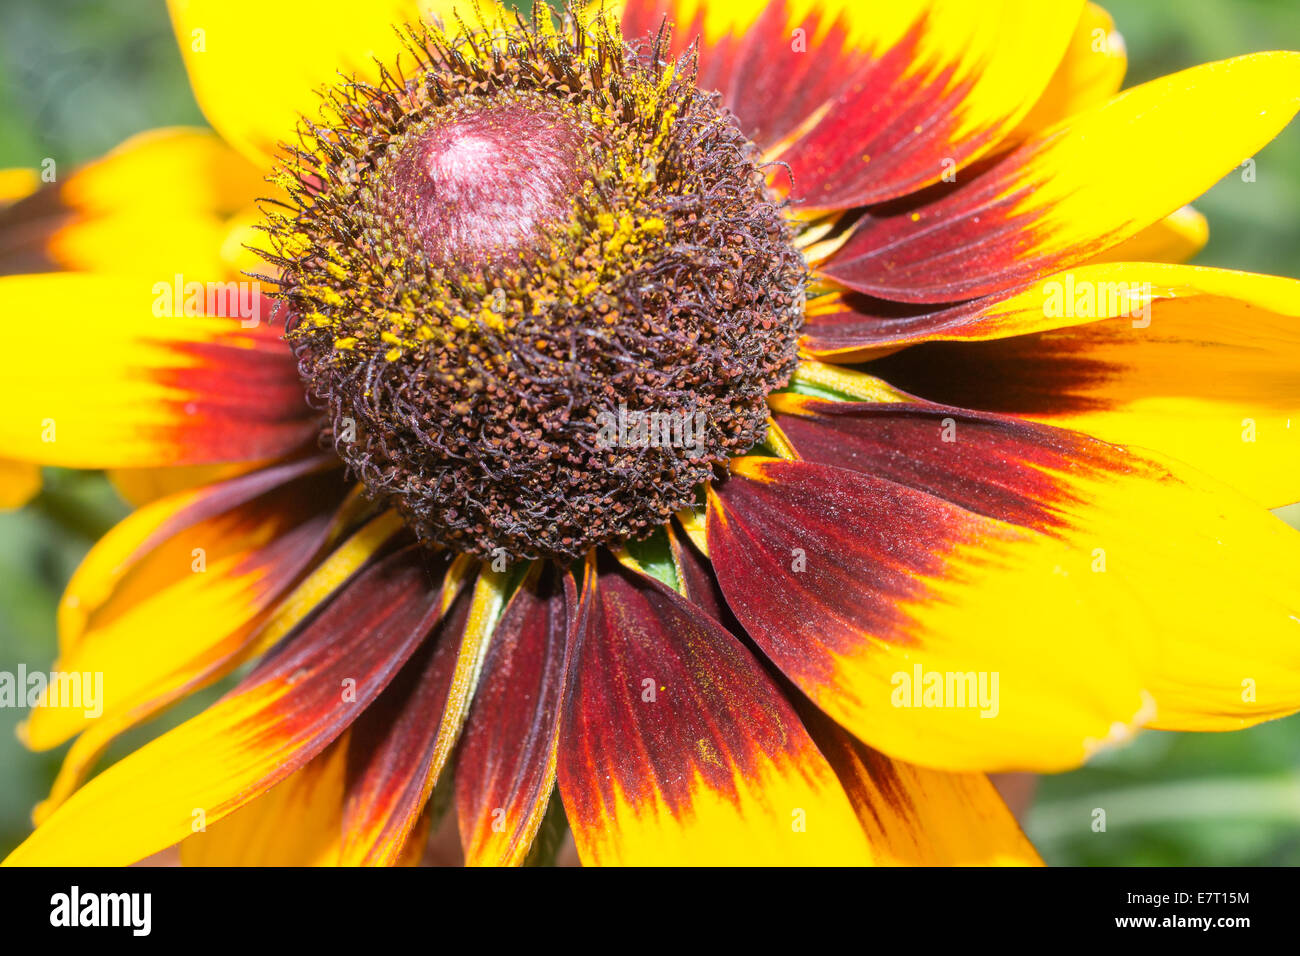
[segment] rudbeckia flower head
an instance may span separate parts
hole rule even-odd
[[[766,433],[766,395],[791,378],[803,312],[804,261],[758,167],[758,152],[711,97],[695,87],[692,57],[667,58],[662,37],[630,47],[607,21],[570,16],[557,31],[539,6],[530,21],[504,18],[467,33],[424,27],[405,37],[418,73],[400,81],[386,68],[378,85],[348,84],[326,98],[329,127],[312,123],[277,180],[298,205],[297,215],[272,214],[273,264],[283,269],[288,335],[310,388],[330,409],[327,439],[374,495],[393,504],[423,541],[484,555],[574,557],[598,546],[645,537],[691,503],[715,467],[760,443]],[[611,408],[661,409],[705,427],[690,440],[621,448],[605,428]]]
[[[178,844],[185,863],[399,864],[420,860],[434,825],[453,825],[468,864],[545,861],[566,825],[582,863],[1039,863],[988,773],[1066,771],[1144,729],[1233,731],[1300,710],[1300,543],[1269,510],[1297,499],[1300,283],[1180,264],[1206,242],[1206,220],[1187,204],[1268,142],[1300,109],[1300,54],[1265,53],[1209,64],[1123,91],[1124,48],[1106,11],[1082,0],[649,0],[521,16],[492,4],[327,1],[267,4],[169,0],[195,95],[213,128],[144,133],[58,184],[0,178],[0,315],[56,315],[66,338],[50,359],[41,322],[12,320],[1,356],[4,503],[31,495],[38,464],[103,470],[138,508],[91,549],[60,602],[57,674],[103,674],[103,696],[91,709],[51,682],[21,730],[35,750],[72,743],[32,833],[8,863],[123,864]],[[119,735],[227,677],[221,699],[94,776],[98,761]]]

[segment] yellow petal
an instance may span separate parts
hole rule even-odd
[[[60,200],[86,216],[116,213],[128,209],[146,208],[156,212],[208,211],[227,216],[235,214],[268,191],[264,171],[244,160],[206,129],[178,127],[152,130],[133,136],[100,159],[74,172],[60,190]]]
[[[1204,248],[1209,238],[1209,226],[1207,218],[1188,204],[1098,257],[1096,262],[1128,262],[1145,261],[1181,263],[1190,259]]]
[[[1039,100],[1009,139],[1022,139],[1069,117],[1106,101],[1120,90],[1127,67],[1126,46],[1110,14],[1100,6],[1091,2],[1086,4],[1064,57]]]
[[[374,81],[379,77],[373,58],[378,57],[390,70],[402,52],[401,62],[410,67],[414,62],[399,41],[394,27],[463,7],[466,17],[473,16],[473,3],[423,3],[412,0],[375,0],[359,4],[350,0],[282,0],[273,4],[244,0],[169,0],[172,22],[197,100],[209,122],[229,142],[260,168],[269,170],[279,142],[291,140],[300,116],[316,117],[319,105],[318,91],[323,85],[341,82],[340,75]]]
[[[108,477],[114,488],[127,503],[138,508],[178,492],[195,488],[225,480],[246,473],[266,464],[257,462],[239,462],[215,465],[202,465],[155,468],[125,468],[108,470]]]
[[[272,866],[338,866],[342,811],[347,771],[347,740],[350,735],[346,732],[338,741],[275,787],[211,826],[198,831],[180,844],[181,861],[184,866],[247,867]]]
[[[933,770],[890,758],[862,744],[828,718],[808,706],[801,709],[805,724],[835,771],[850,798],[880,866],[956,866],[1041,865],[1041,860],[987,776],[978,773],[962,774]]]
[[[180,274],[199,281],[237,278],[220,256],[228,219],[260,197],[274,194],[261,172],[208,130],[164,127],[133,136],[105,156],[63,177],[8,213],[0,213],[0,231],[15,227],[23,238],[5,272],[62,270],[123,273],[154,281]]]
[[[11,510],[20,508],[40,492],[42,485],[41,471],[39,466],[27,462],[0,459],[0,510]]]
[[[28,195],[35,191],[40,186],[40,176],[37,170],[24,168],[7,168],[0,170],[0,205],[11,203]]]

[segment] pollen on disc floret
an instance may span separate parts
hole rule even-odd
[[[321,119],[303,125],[276,177],[292,198],[292,208],[269,213],[270,260],[280,268],[287,334],[312,397],[328,412],[325,436],[374,496],[396,507],[421,540],[462,551],[519,558],[575,556],[596,546],[644,536],[694,500],[697,487],[766,435],[766,395],[793,371],[805,284],[805,268],[757,164],[757,152],[711,95],[695,89],[693,60],[669,61],[656,40],[628,45],[608,22],[570,14],[557,26],[539,6],[529,20],[502,14],[486,29],[422,25],[405,31],[410,58],[384,70],[379,84],[347,83],[327,91]],[[686,442],[609,440],[612,415],[699,423]]]

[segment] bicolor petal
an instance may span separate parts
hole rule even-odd
[[[1086,267],[1045,281],[1034,291],[1006,302],[992,313],[948,334],[974,337],[1015,331],[1034,332],[986,342],[921,344],[870,364],[869,369],[905,390],[945,404],[990,410],[1082,431],[1108,441],[1156,449],[1216,477],[1272,508],[1300,501],[1300,370],[1300,281],[1187,266],[1118,264]]]
[[[429,633],[443,609],[437,582],[441,572],[422,551],[410,547],[376,562],[323,610],[281,643],[234,691],[201,714],[141,748],[95,778],[60,807],[4,862],[8,865],[116,865],[130,863],[189,836],[197,812],[213,824],[291,775],[341,734],[380,693]],[[105,819],[116,822],[112,829],[102,826]]]
[[[749,137],[790,168],[793,180],[778,176],[773,185],[790,191],[809,208],[840,209],[884,201],[923,187],[968,164],[996,145],[1027,113],[1059,65],[1083,7],[1075,1],[1048,4],[1010,0],[982,5],[934,0],[887,3],[807,3],[800,0],[742,3],[631,0],[623,5],[622,27],[630,39],[656,34],[665,17],[677,25],[668,52],[678,54],[700,41],[698,86],[719,91]]]
[[[575,632],[580,645],[576,683],[566,704],[558,769],[559,790],[584,864],[644,864],[865,863],[872,859],[861,829],[836,778],[762,667],[733,636],[663,584],[609,562],[598,576],[588,567]]]
[[[958,302],[1015,288],[1037,277],[1095,258],[1196,198],[1236,165],[1268,143],[1300,109],[1300,53],[1261,53],[1196,67],[1129,90],[1034,137],[1014,151],[911,200],[867,213],[856,224],[854,234],[820,271],[845,287],[878,298],[908,303]],[[1200,121],[1207,114],[1217,118],[1213,125]]]
[[[811,209],[842,209],[885,202],[951,178],[997,146],[1030,110],[1061,62],[1082,9],[1082,3],[1010,0],[983,4],[934,0],[906,36],[849,76],[837,95],[810,118],[811,126],[775,157],[789,165],[794,182],[790,194]],[[763,68],[775,70],[769,58]]]
[[[233,462],[213,465],[187,465],[169,467],[112,469],[107,472],[107,477],[120,497],[133,507],[139,508],[178,492],[218,483],[258,469],[259,465],[272,464],[253,462]]]
[[[150,280],[167,279],[178,273],[196,281],[239,279],[220,257],[230,218],[274,190],[264,182],[264,173],[206,129],[162,128],[135,135],[104,156],[0,211],[0,274],[30,273],[63,270],[130,274]]]
[[[401,861],[432,792],[458,740],[475,693],[490,635],[503,603],[506,577],[483,567],[471,593],[452,605],[435,633],[388,690],[354,727],[344,822],[342,860],[345,864],[392,865]],[[449,596],[452,577],[449,573],[443,599]]]
[[[264,313],[251,328],[235,317],[205,317],[174,311],[175,297],[190,294],[174,287],[170,275],[153,284],[129,277],[72,273],[0,277],[0,307],[9,318],[6,349],[0,356],[0,390],[8,412],[0,422],[0,442],[12,458],[71,467],[136,467],[260,460],[282,456],[309,443],[316,432],[315,415],[307,405],[291,352],[268,321],[270,302],[256,303]],[[57,314],[58,336],[37,316]]]
[[[293,867],[338,865],[341,819],[346,779],[349,731],[285,780],[210,826],[201,820],[202,828],[179,844],[182,864],[188,867]]]
[[[456,764],[456,800],[462,844],[467,865],[520,865],[526,857],[542,821],[555,784],[560,725],[565,689],[572,680],[573,663],[570,642],[571,614],[576,597],[571,578],[550,570],[533,574],[513,596],[494,632]]]
[[[949,770],[1024,768],[1054,770],[1076,765],[1108,740],[1121,739],[1149,716],[1150,703],[1124,645],[1104,626],[1114,609],[1102,599],[1088,556],[1045,534],[976,514],[933,495],[876,477],[805,461],[742,458],[732,461],[733,477],[710,491],[709,556],[732,611],[764,653],[824,711],[870,745],[902,760]],[[1056,631],[1050,643],[1041,638],[1048,627]],[[1080,665],[1085,652],[1093,666]]]
[[[331,551],[294,589],[278,602],[258,627],[232,650],[213,656],[204,646],[183,645],[182,650],[193,649],[195,654],[141,689],[131,704],[112,709],[89,723],[69,748],[47,798],[32,813],[38,826],[80,786],[109,745],[116,737],[185,695],[216,680],[243,661],[253,658],[275,645],[344,587],[402,528],[394,513],[387,512],[367,522]],[[345,508],[338,515],[338,524],[343,524],[347,517]],[[449,581],[444,590],[455,589]],[[138,659],[134,666],[143,666]]]
[[[155,697],[158,682],[187,687],[202,672],[220,676],[223,661],[233,668],[236,655],[265,613],[308,567],[321,548],[346,488],[335,468],[322,472],[322,461],[308,459],[167,499],[127,518],[101,539],[75,572],[60,602],[60,655],[53,669],[59,673],[103,675],[103,692],[92,711],[44,696],[22,727],[23,742],[36,749],[53,748],[86,727],[91,721],[141,707],[144,699]]]
[[[1036,622],[1030,595],[1014,600],[1015,617],[991,633],[1003,641],[1019,626],[1053,628],[1054,645],[1085,627],[1088,652],[1075,662],[1073,680],[1102,681],[1126,671],[1120,656],[1130,658],[1154,707],[1146,722],[1167,729],[1235,729],[1300,710],[1300,587],[1289,570],[1300,556],[1300,535],[1260,507],[1209,478],[1150,453],[1110,445],[1079,433],[1003,417],[927,405],[829,403],[798,397],[782,400],[778,420],[794,447],[811,459],[882,478],[975,513],[1050,538],[1064,546],[1060,562],[1044,568],[1052,575],[1091,583],[1089,604],[1081,608],[1044,608]],[[1252,635],[1248,644],[1224,640],[1237,631]],[[1268,694],[1252,690],[1267,673]],[[969,633],[980,633],[972,617]],[[1083,614],[1079,625],[1066,618]]]
[[[1111,262],[1102,260],[1039,277],[1011,291],[952,305],[923,305],[896,303],[850,292],[829,293],[809,303],[802,345],[811,356],[840,363],[868,361],[908,346],[931,342],[975,342],[1020,336],[1115,318],[1129,318],[1134,329],[1147,329],[1150,310],[1165,300],[1237,300],[1246,308],[1261,307],[1281,315],[1293,315],[1300,287],[1294,280],[1204,267],[1151,262]]]

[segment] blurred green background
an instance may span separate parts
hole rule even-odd
[[[1081,771],[1042,779],[1026,828],[1050,864],[1300,864],[1300,716],[1237,733],[1216,735],[1144,734],[1130,747],[1101,757]],[[131,0],[110,5],[76,0],[6,0],[0,11],[0,167],[37,165],[52,156],[62,169],[100,154],[131,134],[157,125],[204,123],[189,90],[162,0]],[[46,470],[46,491],[21,513],[0,514],[0,671],[49,668],[55,645],[54,614],[63,585],[93,540],[127,511],[101,475]],[[1300,4],[1293,0],[1112,0],[1104,5],[1113,13],[1129,47],[1129,85],[1209,60],[1265,49],[1300,48]],[[1212,238],[1199,263],[1298,276],[1300,267],[1300,122],[1258,155],[1255,183],[1231,174],[1198,203],[1212,223]],[[30,754],[13,737],[22,711],[0,710],[0,857],[28,833],[30,807],[44,796],[62,753]],[[1092,811],[1099,807],[1107,811],[1106,833],[1091,831]],[[162,719],[169,725],[202,707],[201,699]],[[142,739],[136,733],[114,750],[115,755]]]

